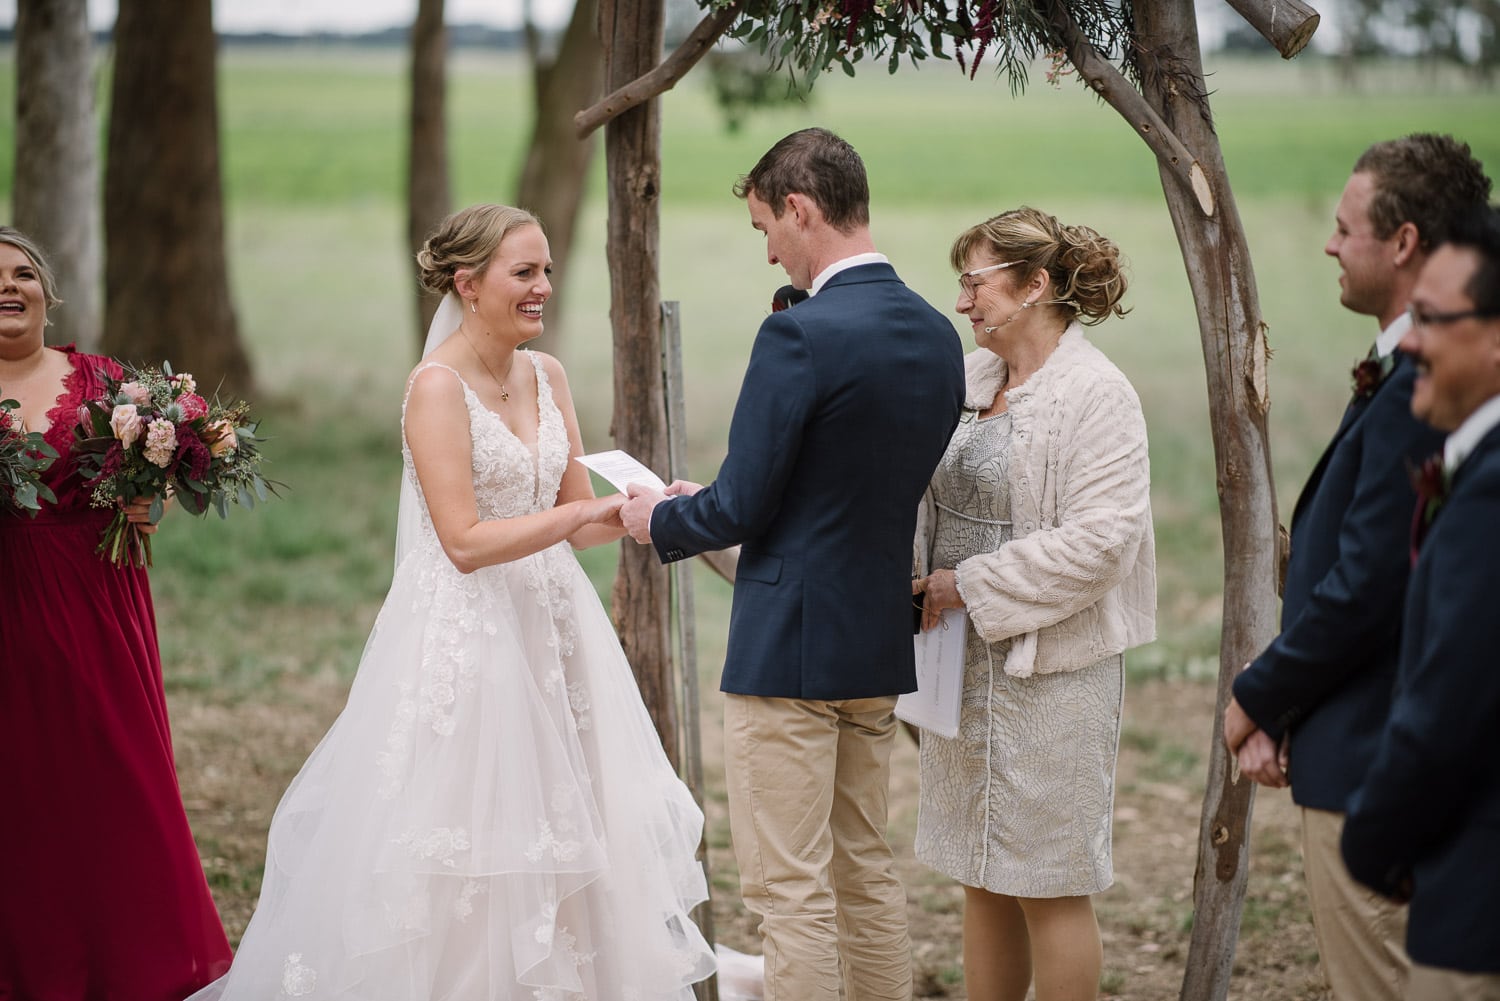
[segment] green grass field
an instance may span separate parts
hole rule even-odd
[[[291,486],[284,499],[223,524],[174,517],[160,539],[155,582],[170,684],[245,693],[283,672],[348,673],[388,581],[398,450],[399,386],[415,355],[400,192],[404,157],[405,55],[395,51],[295,48],[266,51],[228,47],[221,56],[222,123],[234,301],[262,389],[273,476]],[[875,236],[910,284],[946,311],[954,300],[947,245],[960,228],[1007,207],[1028,202],[1095,227],[1121,243],[1132,264],[1131,315],[1093,334],[1140,389],[1151,428],[1155,508],[1161,555],[1161,640],[1131,657],[1134,673],[1210,675],[1215,671],[1221,566],[1217,509],[1199,340],[1182,265],[1150,154],[1118,116],[1070,81],[1052,88],[1037,74],[1019,99],[987,70],[970,82],[949,63],[891,77],[875,66],[855,79],[822,76],[809,101],[758,114],[740,132],[726,132],[708,96],[691,78],[663,100],[662,292],[683,304],[692,475],[709,479],[721,456],[729,413],[754,330],[782,273],[765,265],[761,241],[728,188],[777,137],[810,123],[831,126],[860,148],[871,174]],[[1344,404],[1348,367],[1374,336],[1373,322],[1338,307],[1335,265],[1321,254],[1336,198],[1354,158],[1369,142],[1416,130],[1450,131],[1470,141],[1481,159],[1500,166],[1500,99],[1455,79],[1386,66],[1360,92],[1343,89],[1327,63],[1256,60],[1212,66],[1213,104],[1240,210],[1251,238],[1262,304],[1276,356],[1271,371],[1273,447],[1280,499],[1288,507]],[[529,111],[524,68],[512,58],[465,52],[452,65],[451,135],[457,203],[509,198],[523,151]],[[561,354],[569,369],[589,448],[607,448],[611,398],[601,154],[574,260],[557,278],[566,298]],[[0,49],[0,194],[10,195],[14,53]],[[703,582],[704,673],[715,671],[728,592]],[[613,569],[614,546],[585,556],[602,589]]]
[[[233,298],[242,334],[255,365],[271,476],[289,485],[283,497],[257,510],[201,522],[174,512],[157,538],[153,580],[182,790],[208,878],[232,941],[238,940],[259,893],[266,824],[287,782],[338,711],[391,574],[402,382],[417,353],[401,198],[405,55],[395,51],[301,48],[267,50],[223,49],[220,80]],[[664,98],[661,293],[682,303],[691,476],[713,477],[753,333],[783,275],[765,264],[763,243],[728,188],[778,137],[807,124],[829,125],[856,144],[871,170],[875,238],[910,284],[945,311],[954,303],[948,244],[963,227],[1018,203],[1034,204],[1114,237],[1132,261],[1131,313],[1092,334],[1139,388],[1150,427],[1160,579],[1159,641],[1132,654],[1115,815],[1116,885],[1098,900],[1105,950],[1104,997],[1176,999],[1191,926],[1196,833],[1214,691],[1219,638],[1222,560],[1201,348],[1183,267],[1150,154],[1123,122],[1071,81],[1056,90],[1037,80],[1019,100],[986,71],[972,83],[946,63],[891,78],[876,66],[857,79],[823,76],[810,102],[760,114],[732,135],[692,78]],[[1273,349],[1271,430],[1278,495],[1286,512],[1347,400],[1349,368],[1375,335],[1374,322],[1339,308],[1336,265],[1322,254],[1337,197],[1356,155],[1371,142],[1418,130],[1453,131],[1500,173],[1500,96],[1403,66],[1377,67],[1351,92],[1324,62],[1265,60],[1211,65],[1216,121],[1256,264],[1256,279]],[[1284,792],[1257,799],[1247,902],[1229,997],[1327,1001],[1298,873],[1295,814]],[[451,127],[457,204],[511,197],[527,131],[526,72],[515,60],[464,53],[452,65]],[[560,342],[589,449],[608,448],[612,385],[602,161],[596,171],[573,261],[555,276],[566,297]],[[910,898],[918,998],[962,998],[960,889],[911,857],[916,808],[915,748],[901,740],[892,772],[891,842]],[[753,922],[739,905],[717,752],[717,684],[730,590],[700,571],[698,598],[708,837],[719,941],[746,952],[759,950]],[[0,198],[9,199],[13,149],[14,54],[0,47]],[[618,547],[582,554],[606,599]]]

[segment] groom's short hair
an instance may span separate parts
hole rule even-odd
[[[869,187],[865,168],[859,155],[847,141],[825,128],[808,128],[788,135],[766,152],[750,172],[739,179],[733,190],[738,198],[747,198],[752,192],[770,207],[775,217],[781,218],[788,194],[802,194],[816,204],[829,224],[844,234],[869,224]]]

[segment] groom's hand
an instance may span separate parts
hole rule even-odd
[[[651,542],[651,519],[655,506],[666,498],[663,493],[645,485],[633,483],[627,486],[628,499],[620,510],[620,515],[626,530],[637,543],[647,544]]]

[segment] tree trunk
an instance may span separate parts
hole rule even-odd
[[[536,213],[545,226],[556,271],[565,276],[596,145],[595,137],[579,138],[572,127],[573,115],[600,97],[604,76],[603,53],[598,30],[599,0],[578,0],[555,57],[546,62],[534,52],[534,117],[532,134],[516,197],[517,204]],[[546,332],[534,343],[540,350],[557,351],[561,307],[565,304],[565,290],[548,303]],[[566,290],[569,284],[564,280],[558,288]]]
[[[105,186],[106,290],[105,350],[128,361],[156,364],[168,359],[177,371],[194,373],[201,387],[232,397],[252,395],[250,364],[239,339],[228,283],[217,118],[216,49],[211,3],[170,0],[120,0],[114,35],[115,58]]]
[[[82,350],[98,350],[102,324],[102,225],[99,198],[99,164],[92,39],[88,29],[86,0],[20,0],[16,10],[16,100],[15,173],[12,196],[14,224],[45,249],[66,306],[49,314],[48,343],[76,343]]]
[[[1253,782],[1232,779],[1232,762],[1222,743],[1222,716],[1236,672],[1274,637],[1277,627],[1277,518],[1267,431],[1266,342],[1248,246],[1210,117],[1192,0],[1159,0],[1135,7],[1145,96],[1201,165],[1213,190],[1215,211],[1210,217],[1176,171],[1161,166],[1163,186],[1194,296],[1205,360],[1225,555],[1224,601],[1218,692],[1195,878],[1195,920],[1180,998],[1201,1001],[1226,997],[1245,890]]]
[[[659,275],[660,101],[651,100],[609,122],[605,138],[609,200],[607,254],[611,283],[611,316],[614,350],[614,411],[611,431],[617,445],[657,471],[668,469],[668,443],[662,365]],[[667,574],[652,548],[626,540],[622,544],[622,554],[613,589],[613,610],[620,639],[661,740],[675,767],[680,760],[669,637],[669,594]],[[662,0],[601,0],[599,30],[606,57],[605,75],[612,90],[651,70],[661,57],[664,15]]]
[[[444,0],[420,0],[412,32],[411,92],[407,200],[408,209],[407,232],[410,254],[414,257],[437,224],[449,213],[451,204],[445,111],[447,42],[444,18]],[[428,328],[441,297],[423,291],[414,282],[418,349],[423,345]]]

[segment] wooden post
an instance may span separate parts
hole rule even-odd
[[[1153,61],[1143,72],[1143,92],[1172,131],[1194,155],[1214,193],[1214,214],[1205,214],[1197,197],[1166,164],[1159,164],[1163,187],[1193,293],[1205,362],[1223,536],[1225,572],[1219,678],[1206,791],[1201,819],[1194,891],[1194,923],[1180,998],[1184,1001],[1222,1001],[1227,994],[1248,874],[1249,828],[1255,784],[1236,775],[1222,740],[1222,718],[1234,677],[1277,633],[1278,524],[1267,427],[1266,340],[1248,245],[1211,120],[1192,0],[1162,0],[1136,7],[1139,48]]]
[[[677,660],[680,670],[681,713],[683,740],[682,756],[684,778],[701,809],[704,802],[704,782],[700,725],[696,620],[691,560],[672,565],[673,591],[677,624]],[[663,368],[666,390],[669,464],[668,479],[686,478],[685,382],[682,368],[680,302],[671,301],[662,303]],[[715,944],[711,879],[707,885],[709,897],[693,911],[693,919],[711,947]],[[699,1001],[718,1001],[717,977],[695,983],[695,993]],[[705,828],[697,856],[704,868],[706,878],[710,875]]]
[[[659,280],[660,101],[650,99],[609,121],[605,136],[608,195],[607,255],[611,285],[610,310],[614,349],[614,412],[611,432],[617,445],[658,471],[668,467],[666,421],[662,367]],[[674,768],[681,765],[668,637],[670,614],[668,577],[653,548],[625,540],[611,598],[616,627],[650,715]],[[612,90],[651,70],[661,58],[663,33],[663,0],[604,0],[600,6],[600,36],[606,56],[606,86]]]

